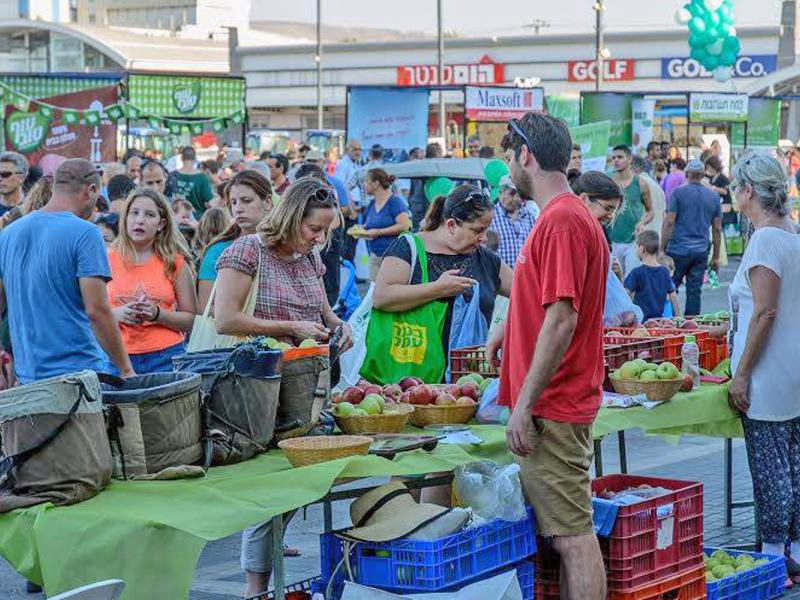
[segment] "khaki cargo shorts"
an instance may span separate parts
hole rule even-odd
[[[539,533],[545,537],[586,535],[594,533],[592,514],[591,491],[589,470],[593,454],[593,442],[591,434],[591,424],[564,423],[533,417],[528,433],[529,454],[524,457],[514,456],[521,469],[520,475],[523,492],[528,502],[534,509]]]

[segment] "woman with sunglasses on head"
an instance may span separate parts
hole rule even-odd
[[[228,183],[225,192],[233,220],[223,233],[211,240],[203,251],[198,274],[198,312],[202,314],[208,302],[217,274],[217,262],[223,252],[242,236],[254,234],[257,226],[267,215],[272,208],[272,186],[265,176],[255,170],[247,170],[237,173]]]
[[[328,302],[322,280],[325,271],[319,250],[327,244],[338,213],[338,202],[332,190],[323,182],[313,177],[302,177],[287,187],[280,202],[258,226],[257,234],[240,237],[222,255],[217,263],[219,284],[215,301],[215,320],[218,333],[242,336],[269,336],[294,345],[306,339],[326,342],[335,328],[342,327],[341,347],[345,350],[351,346],[349,327],[332,310]],[[267,589],[272,568],[272,548],[271,523],[265,523],[246,530],[243,534],[241,564],[247,575],[247,597],[262,593]],[[258,285],[254,312],[251,316],[242,309],[257,275]]]
[[[514,271],[484,245],[493,215],[493,207],[490,199],[477,187],[470,185],[459,185],[447,196],[440,196],[433,201],[425,218],[423,230],[417,235],[422,240],[427,256],[430,283],[422,284],[421,264],[417,261],[412,275],[411,271],[412,255],[407,238],[399,238],[387,250],[376,279],[373,300],[374,307],[387,312],[404,312],[436,300],[447,300],[448,307],[442,341],[446,354],[449,347],[453,300],[462,293],[469,301],[475,282],[480,283],[480,309],[488,324],[491,320],[497,295],[510,296]]]
[[[184,352],[184,335],[192,329],[196,307],[196,300],[191,253],[178,231],[166,198],[155,190],[148,188],[136,188],[129,196],[120,219],[118,236],[109,249],[108,255],[112,278],[107,287],[112,309],[119,323],[124,345],[138,374],[172,371],[172,357]]]

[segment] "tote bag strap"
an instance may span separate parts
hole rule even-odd
[[[253,316],[255,308],[260,280],[261,254],[261,243],[259,237],[258,261],[257,268],[249,291],[243,307],[243,312],[249,316]],[[215,298],[219,278],[216,276],[214,282],[210,295],[202,314],[204,319],[209,317],[211,308]]]
[[[410,272],[409,274],[408,285],[412,285],[413,276],[418,258],[418,246],[421,246],[424,255],[424,246],[421,240],[414,233],[404,233],[401,237],[405,239],[409,245],[411,254]],[[427,262],[424,267],[424,279],[427,280]],[[423,281],[425,284],[427,281]]]
[[[426,251],[422,239],[414,234],[410,234],[413,241],[412,250],[416,249],[414,258],[419,260],[421,272],[421,283],[425,284],[429,283],[428,263]],[[412,273],[413,271],[413,265],[412,267]]]

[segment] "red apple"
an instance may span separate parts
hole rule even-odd
[[[476,403],[474,399],[470,397],[464,396],[462,396],[456,400],[456,404],[459,405],[475,405]]]
[[[660,328],[661,326],[661,321],[658,319],[647,319],[643,324],[644,327],[649,329],[652,328]]]
[[[449,394],[457,398],[461,395],[459,386],[455,384],[448,384],[444,386],[443,391],[444,393]]]
[[[444,393],[436,397],[435,403],[437,406],[441,406],[452,405],[456,404],[456,398],[452,394]]]
[[[362,387],[365,397],[371,394],[382,395],[383,390],[382,387],[376,384],[370,384],[363,388]]]
[[[432,399],[431,391],[424,385],[418,385],[408,391],[409,395],[409,403],[419,405],[426,405],[431,403]]]
[[[361,388],[362,390],[366,388],[367,386],[372,385],[368,381],[362,378],[360,378],[356,386],[357,387]]]
[[[362,389],[358,387],[348,387],[342,395],[342,400],[350,403],[354,405],[354,406],[360,403],[366,395]]]
[[[681,384],[679,390],[682,392],[690,392],[693,388],[694,382],[693,378],[691,374],[686,374],[682,376]]]
[[[699,328],[697,324],[694,320],[690,319],[686,319],[681,326],[681,329],[692,330]]]
[[[475,400],[479,399],[481,394],[479,386],[473,381],[468,381],[461,385],[458,394],[453,395],[457,397],[460,396],[464,397],[469,397]]]
[[[331,396],[331,403],[335,405],[345,400],[342,393],[333,393]]]
[[[420,384],[415,378],[411,377],[406,377],[400,380],[399,385],[402,391],[405,392],[414,387]]]
[[[410,392],[408,391],[404,391],[406,392],[403,392],[398,401],[401,403],[409,403],[410,401]]]
[[[396,384],[390,384],[383,387],[383,393],[384,397],[389,398],[393,401],[397,401],[399,399],[403,392],[402,388]]]

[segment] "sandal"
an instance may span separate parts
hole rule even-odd
[[[283,547],[283,553],[284,557],[297,557],[301,556],[301,552],[300,550],[295,548],[291,548],[285,545]]]
[[[796,561],[790,556],[785,557],[786,564],[786,568],[789,582],[790,581],[793,583],[800,583],[800,564]]]

